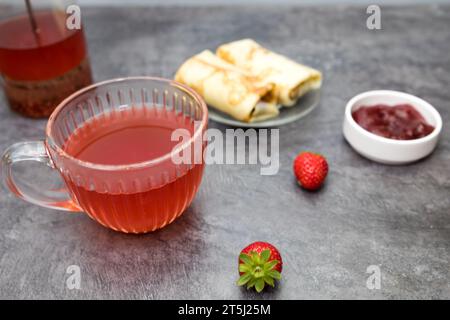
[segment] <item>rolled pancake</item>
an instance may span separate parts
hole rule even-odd
[[[275,84],[274,94],[277,99],[277,103],[286,106],[290,106],[294,105],[298,98],[310,90],[320,88],[322,76],[319,71],[301,64],[295,62],[281,55],[275,53],[264,48],[252,39],[244,39],[226,44],[219,47],[216,52],[217,56],[257,77],[262,82]]]
[[[185,61],[175,75],[175,80],[185,84],[197,91],[205,100],[207,104],[239,120],[247,122],[259,121],[277,116],[280,112],[273,100],[272,92],[275,85],[266,82],[262,83],[250,75],[234,66],[219,58],[210,51],[206,50]]]

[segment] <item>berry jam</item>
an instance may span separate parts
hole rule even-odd
[[[383,104],[376,104],[378,105],[366,106],[362,106],[352,113],[353,119],[363,128],[370,132],[382,137],[399,140],[411,140],[421,138],[430,134],[434,129],[434,127],[427,123],[421,114],[412,106],[408,104],[399,104],[394,106],[390,106]]]

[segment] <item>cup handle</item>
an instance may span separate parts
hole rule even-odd
[[[81,211],[78,205],[71,198],[66,186],[61,177],[61,185],[64,187],[54,190],[50,189],[46,190],[39,186],[38,182],[34,182],[34,185],[23,179],[15,179],[13,173],[13,165],[23,161],[35,161],[40,162],[56,170],[47,152],[43,141],[30,141],[17,143],[9,147],[3,154],[1,164],[1,169],[3,177],[3,184],[13,193],[19,197],[29,202],[43,207],[68,211]]]

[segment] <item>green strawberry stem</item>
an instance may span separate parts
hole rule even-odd
[[[240,262],[239,267],[239,272],[242,273],[236,285],[242,286],[246,285],[248,289],[254,287],[258,293],[262,291],[267,284],[273,287],[274,285],[274,280],[281,280],[281,273],[274,269],[279,262],[278,260],[274,260],[268,261],[270,257],[270,250],[264,250],[259,254],[253,250],[250,254],[241,253],[239,257]]]

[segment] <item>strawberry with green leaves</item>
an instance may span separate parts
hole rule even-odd
[[[246,285],[247,289],[254,287],[257,292],[261,292],[267,284],[273,287],[275,280],[281,280],[282,260],[279,251],[272,245],[270,243],[257,241],[251,244],[242,250],[239,256],[239,271],[240,277],[237,283],[240,287]]]

